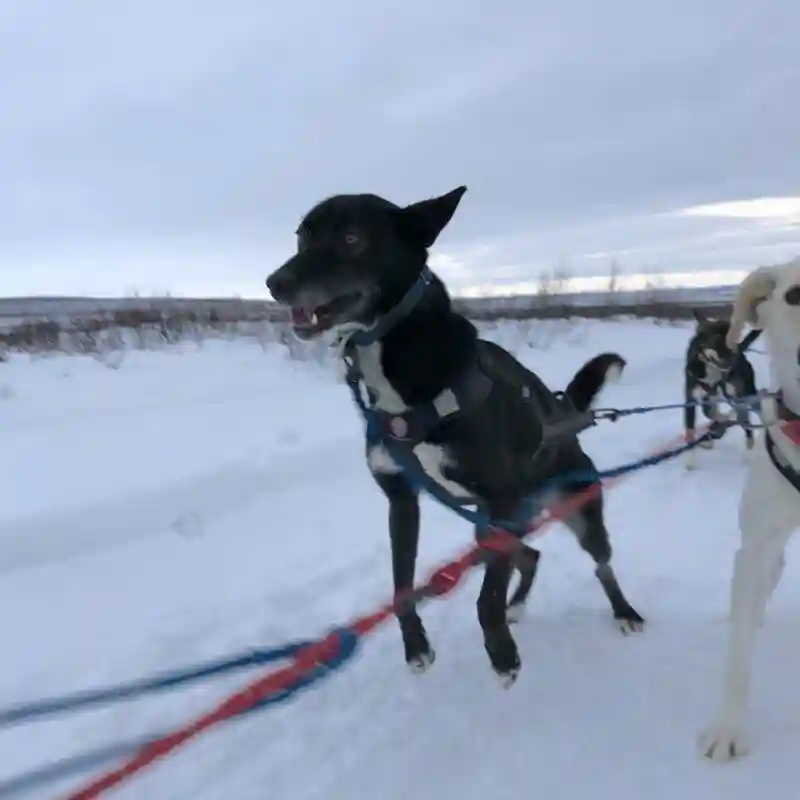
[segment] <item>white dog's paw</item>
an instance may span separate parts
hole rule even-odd
[[[509,606],[506,611],[506,616],[507,624],[512,625],[516,624],[524,617],[525,611],[525,603],[517,603]]]
[[[701,442],[698,446],[709,450],[714,448],[715,444],[714,440],[709,438],[710,439],[705,439]]]
[[[713,762],[722,763],[739,759],[748,755],[750,751],[750,744],[747,736],[741,726],[718,723],[701,734],[698,739],[698,745],[701,756]]]
[[[696,467],[696,455],[693,450],[689,450],[684,453],[683,464],[684,468],[688,471],[694,470]]]

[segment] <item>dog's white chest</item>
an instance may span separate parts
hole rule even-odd
[[[376,398],[375,407],[392,414],[399,414],[409,410],[407,406],[384,374],[381,363],[382,347],[380,341],[366,347],[357,347],[358,363],[364,382]],[[421,443],[412,450],[422,469],[431,479],[458,498],[467,498],[470,494],[465,488],[445,477],[442,471],[452,462],[443,447],[427,443]],[[367,458],[370,471],[376,474],[397,474],[402,471],[383,445],[376,445],[369,450]]]
[[[376,397],[376,407],[389,413],[398,414],[407,411],[408,407],[386,377],[381,364],[382,345],[379,341],[365,347],[356,347],[359,366],[364,382]]]
[[[444,469],[452,463],[443,447],[427,443],[421,443],[414,448],[413,452],[426,475],[451,494],[458,498],[463,499],[470,497],[470,493],[461,485],[445,477]],[[376,445],[369,450],[367,458],[370,471],[376,474],[398,474],[402,471],[383,445]]]

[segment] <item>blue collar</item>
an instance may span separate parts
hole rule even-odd
[[[422,269],[419,277],[397,305],[392,308],[388,313],[378,319],[375,325],[368,329],[356,330],[349,338],[350,343],[363,347],[368,346],[382,339],[394,326],[411,313],[423,297],[434,276],[426,264]]]

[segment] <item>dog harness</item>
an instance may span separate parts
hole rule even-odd
[[[367,439],[370,444],[390,441],[400,443],[412,448],[424,440],[442,421],[477,407],[488,397],[493,385],[492,381],[473,359],[456,377],[451,386],[441,391],[432,401],[416,405],[400,413],[390,413],[376,407],[377,399],[364,382],[359,362],[358,346],[348,341],[343,353],[346,370],[345,378],[354,400],[367,422]]]
[[[774,466],[781,474],[800,493],[800,472],[792,466],[784,454],[776,444],[768,429],[765,436],[765,444],[767,452]],[[796,423],[800,422],[800,416],[791,411],[785,404],[782,393],[779,391],[775,398],[775,408],[779,420],[785,422]]]
[[[400,413],[391,413],[377,407],[377,398],[366,384],[359,360],[358,348],[368,347],[382,338],[415,307],[422,298],[434,276],[426,265],[419,278],[400,302],[371,328],[354,331],[344,343],[341,352],[345,367],[345,379],[354,400],[366,422],[366,437],[368,446],[382,444],[414,488],[423,490],[462,517],[480,526],[488,524],[483,514],[469,512],[464,506],[477,505],[477,498],[457,497],[432,478],[423,468],[413,449],[423,441],[443,422],[476,408],[487,399],[494,385],[493,379],[483,370],[479,357],[473,358],[451,383],[431,401],[416,405]],[[592,412],[578,412],[563,392],[554,394],[564,407],[554,420],[542,421],[542,445],[554,437],[577,434],[597,423]],[[522,530],[534,511],[532,503],[521,509],[518,519],[502,524],[507,531]],[[531,388],[523,385],[520,390],[525,398],[535,402]]]
[[[445,419],[478,406],[487,398],[492,387],[492,381],[480,368],[476,361],[471,361],[450,386],[438,394],[432,401],[414,406],[399,414],[392,414],[376,407],[377,399],[365,384],[358,353],[359,348],[368,347],[381,339],[419,303],[433,279],[433,274],[425,264],[418,279],[398,304],[378,320],[372,328],[354,331],[345,342],[342,352],[345,368],[345,379],[355,402],[367,422],[367,439],[370,444],[395,442],[400,443],[411,449],[425,439],[429,433]]]

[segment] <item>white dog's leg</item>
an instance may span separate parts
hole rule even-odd
[[[781,577],[785,546],[800,511],[800,495],[786,482],[769,461],[761,447],[743,495],[739,516],[742,544],[735,557],[731,585],[730,616],[725,673],[721,705],[715,722],[699,739],[703,756],[716,761],[727,761],[747,754],[749,748],[745,730],[745,714],[750,685],[751,669],[758,630],[763,622],[767,604]]]
[[[701,736],[701,750],[706,758],[722,761],[747,755],[749,747],[744,727],[746,707],[750,685],[751,667],[758,629],[763,621],[766,607],[772,588],[771,578],[776,574],[775,564],[780,564],[781,552],[773,547],[763,546],[750,547],[744,546],[735,555],[731,597],[731,614],[723,693],[721,707],[715,724]]]
[[[764,606],[766,611],[766,605],[772,597],[780,582],[785,566],[785,545],[781,549],[780,554],[777,558],[773,559],[769,573],[766,580],[766,596]],[[759,626],[764,624],[764,613],[759,621]]]

